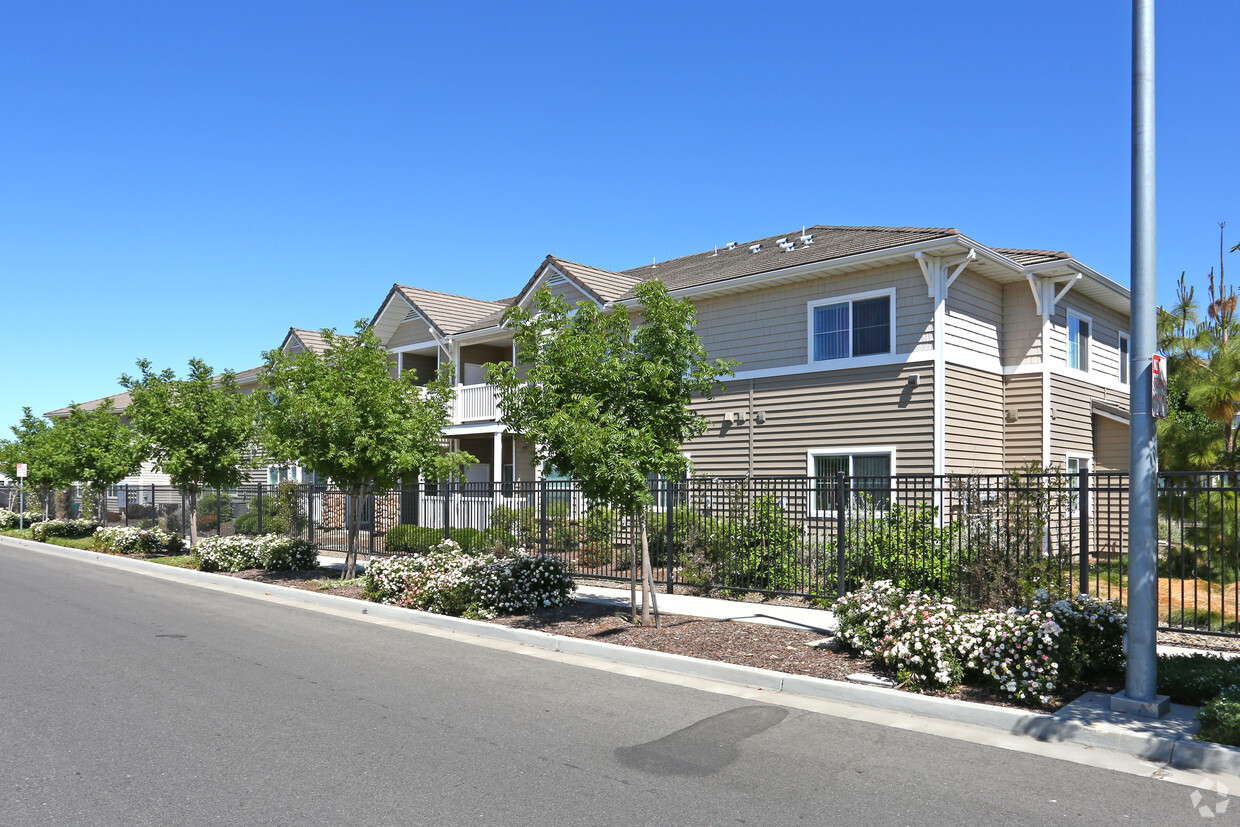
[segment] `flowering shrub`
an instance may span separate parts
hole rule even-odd
[[[564,563],[560,559],[542,555],[518,554],[493,561],[482,561],[472,570],[473,586],[481,611],[499,614],[521,613],[541,608],[564,605],[570,601],[575,586]]]
[[[73,520],[54,520],[38,523],[31,527],[33,540],[44,542],[50,537],[75,538],[90,537],[100,525],[97,521],[86,519],[77,519]]]
[[[172,542],[173,536],[159,529],[144,529],[136,527],[117,527],[113,528],[101,527],[94,532],[94,548],[98,551],[114,554],[132,554],[157,552],[165,548]]]
[[[375,601],[444,614],[485,617],[565,604],[575,587],[564,563],[555,558],[516,551],[501,557],[489,554],[479,556],[466,554],[455,541],[447,540],[435,546],[428,554],[372,560],[366,568],[366,596]]]
[[[1082,675],[1117,668],[1122,661],[1122,638],[1127,618],[1108,602],[1081,595],[1069,600],[1052,601],[1044,591],[1035,595],[1032,609],[959,613],[951,600],[936,600],[918,592],[907,593],[887,581],[877,581],[835,601],[838,638],[856,652],[896,671],[902,680],[919,687],[951,687],[962,680],[987,685],[1015,700],[1046,703],[1057,685]]]
[[[17,528],[22,524],[29,527],[44,520],[44,516],[41,510],[28,510],[24,513],[20,513],[6,509],[0,509],[0,529],[13,529]]]
[[[318,560],[317,550],[311,542],[273,534],[254,537],[238,535],[226,537],[214,537],[201,540],[194,549],[198,567],[202,571],[218,571],[229,572],[260,568],[270,570],[301,570],[316,567]]]

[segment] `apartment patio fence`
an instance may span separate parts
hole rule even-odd
[[[1039,586],[1127,602],[1127,474],[1081,472],[1077,474],[848,477],[697,478],[652,482],[647,534],[655,579],[668,591],[705,589],[734,594],[753,593],[791,595],[826,601],[864,582],[886,579],[905,587],[953,597],[965,606],[1010,606]],[[424,484],[367,497],[360,508],[358,550],[364,556],[420,553],[449,536],[471,551],[502,545],[551,554],[571,564],[578,577],[628,583],[640,534],[635,519],[589,503],[573,482],[544,480],[535,482]],[[1224,473],[1163,473],[1159,479],[1159,595],[1161,628],[1240,637],[1240,475]],[[328,487],[285,483],[206,492],[199,497],[199,535],[282,533],[306,538],[326,552],[344,552],[352,505],[344,494]],[[119,486],[108,493],[102,509],[75,490],[44,498],[27,490],[27,503],[52,515],[105,514],[107,523],[152,526],[187,535],[188,497],[173,486]],[[16,488],[0,488],[0,508],[16,507]]]

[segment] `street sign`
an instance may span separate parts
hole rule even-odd
[[[27,463],[17,463],[16,468],[16,474],[17,478],[21,479],[27,477]]]
[[[1154,354],[1152,364],[1152,390],[1151,409],[1153,417],[1160,419],[1168,416],[1167,384],[1167,364],[1165,356]]]

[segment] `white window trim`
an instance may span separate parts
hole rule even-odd
[[[681,451],[682,455],[689,462],[685,478],[687,480],[693,478],[693,466],[690,452]],[[666,505],[660,505],[656,496],[655,502],[650,506],[651,513],[662,513],[666,511]],[[664,479],[663,475],[655,474],[656,482]]]
[[[806,471],[810,491],[807,504],[808,515],[812,517],[831,517],[838,516],[833,504],[831,509],[815,509],[815,486],[814,461],[817,456],[847,456],[849,460],[849,477],[853,476],[853,460],[856,455],[889,454],[889,458],[892,501],[894,501],[895,489],[895,478],[898,472],[897,459],[897,448],[893,446],[848,446],[839,448],[833,447],[812,448],[806,451]]]
[[[806,364],[820,367],[843,368],[861,366],[871,363],[877,358],[888,359],[896,353],[897,314],[896,309],[896,288],[810,300],[807,304],[807,341]],[[852,324],[855,317],[852,311],[852,303],[886,296],[890,301],[889,342],[887,353],[873,354],[858,356],[851,355]],[[819,306],[846,303],[850,303],[849,322],[849,345],[850,355],[846,358],[818,360],[814,360],[814,311]]]
[[[1117,377],[1121,385],[1128,388],[1131,384],[1131,376],[1124,378],[1124,349],[1123,344],[1127,342],[1128,357],[1131,358],[1131,338],[1129,333],[1124,331],[1119,331],[1117,339],[1117,358],[1120,364],[1117,373]],[[1128,367],[1130,373],[1130,364]]]
[[[295,469],[295,475],[290,475],[289,480],[299,484],[303,484],[306,476],[306,469],[298,463],[275,463],[267,465],[267,486],[278,485],[280,481],[274,484],[270,482],[273,469],[276,471],[283,468]]]
[[[1093,348],[1091,344],[1086,344],[1084,363],[1083,367],[1072,367],[1071,362],[1071,319],[1075,318],[1078,322],[1078,332],[1080,322],[1085,322],[1089,327],[1089,335],[1087,339],[1091,342],[1095,341],[1094,332],[1094,323],[1092,317],[1083,314],[1073,310],[1066,310],[1065,323],[1065,366],[1068,370],[1083,374],[1089,374]]]
[[[1092,455],[1082,453],[1068,452],[1065,456],[1064,472],[1073,478],[1073,482],[1068,485],[1075,485],[1076,476],[1079,472],[1080,468],[1079,463],[1084,461],[1086,470],[1091,473],[1094,471],[1094,459]],[[1074,500],[1069,513],[1074,517],[1079,517],[1080,513],[1079,500]],[[1069,470],[1069,463],[1073,460],[1078,460],[1078,469],[1075,473]],[[1076,497],[1076,489],[1072,487],[1070,497]]]

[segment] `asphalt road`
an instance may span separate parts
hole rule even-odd
[[[895,824],[1202,824],[1182,785],[571,665],[39,554],[0,543],[0,825],[171,824]],[[1240,805],[1214,822],[1240,821]]]

